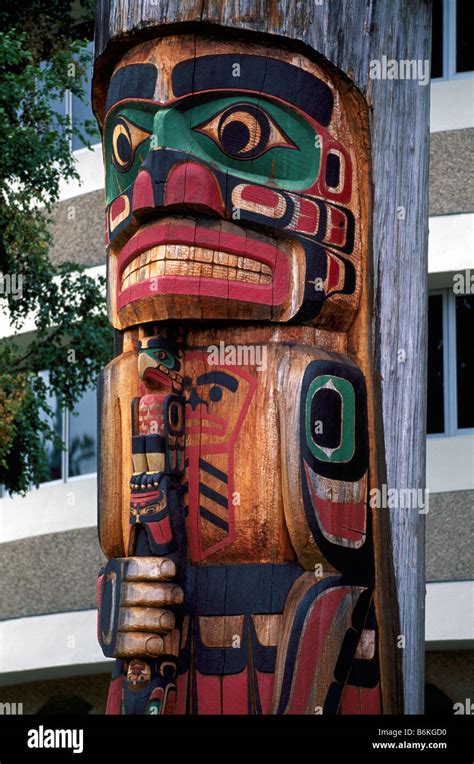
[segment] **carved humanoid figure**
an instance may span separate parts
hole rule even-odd
[[[120,343],[119,353],[103,372],[99,539],[110,561],[99,577],[99,638],[105,654],[117,658],[108,704],[109,713],[204,714],[379,713],[392,711],[396,668],[381,657],[395,651],[395,629],[384,614],[397,607],[392,581],[384,579],[378,560],[390,554],[390,540],[381,533],[369,505],[369,491],[383,479],[383,453],[370,358],[370,272],[368,250],[370,207],[369,129],[364,101],[347,79],[314,58],[269,44],[181,34],[149,38],[96,64],[95,110],[102,128],[105,169],[109,315]]]

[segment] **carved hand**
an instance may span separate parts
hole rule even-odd
[[[104,571],[101,588],[99,631],[99,637],[103,651],[107,656],[120,658],[143,657],[156,657],[164,653],[171,652],[166,637],[173,631],[175,624],[175,615],[172,608],[181,605],[184,599],[183,589],[172,581],[176,574],[175,564],[169,557],[133,557],[110,560]]]

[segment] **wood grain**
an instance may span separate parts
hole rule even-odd
[[[361,195],[362,215],[373,222],[366,229],[368,259],[363,276],[367,290],[355,324],[343,342],[362,368],[368,387],[370,433],[378,447],[371,450],[371,474],[378,485],[385,482],[383,444],[384,440],[388,488],[423,488],[425,477],[425,408],[427,208],[427,191],[429,91],[415,81],[389,82],[369,79],[369,60],[385,55],[399,59],[429,57],[430,3],[398,0],[386,5],[370,0],[334,0],[321,5],[290,0],[243,0],[239,3],[189,0],[157,3],[146,0],[139,4],[117,0],[106,0],[98,4],[96,51],[100,61],[94,80],[96,110],[100,115],[105,86],[119,57],[128,48],[163,31],[172,23],[173,33],[182,22],[184,31],[226,33],[235,38],[246,30],[259,43],[268,32],[285,39],[288,46],[299,50],[304,43],[311,55],[333,65],[348,76],[370,106],[371,142],[357,157],[362,175],[371,165],[374,191],[373,197]],[[423,518],[415,511],[382,511],[373,518],[378,577],[389,585],[392,574],[385,550],[392,544],[401,612],[401,634],[405,635],[404,666],[405,711],[411,713],[422,711],[424,634]],[[375,604],[382,624],[389,623],[387,644],[393,644],[396,619],[391,619],[388,602],[380,590]],[[348,107],[357,109],[362,100],[349,82],[343,96]],[[386,709],[397,707],[401,687],[391,687],[386,700]],[[112,551],[120,550],[116,528],[110,527]],[[382,671],[388,675],[391,656],[382,651]],[[398,364],[398,349],[405,350],[406,362]],[[399,207],[405,207],[406,219],[398,219]],[[383,407],[384,429],[377,413]],[[330,341],[327,349],[341,351]]]

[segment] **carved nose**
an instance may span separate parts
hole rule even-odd
[[[222,217],[224,213],[224,205],[221,193],[216,179],[212,172],[205,166],[193,161],[187,161],[177,165],[171,169],[166,181],[164,204],[169,205],[180,204],[203,207],[215,212]]]
[[[197,392],[195,388],[193,388],[186,403],[187,405],[191,407],[192,411],[199,413],[206,413],[207,406]]]

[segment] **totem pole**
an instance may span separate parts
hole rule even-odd
[[[142,25],[134,17],[141,3],[99,1],[93,106],[102,130],[105,172],[108,309],[117,340],[117,356],[104,370],[101,388],[100,541],[109,561],[99,577],[99,639],[105,656],[117,658],[107,705],[109,714],[376,714],[402,711],[398,615],[389,526],[370,505],[371,491],[385,482],[382,417],[371,359],[372,277],[370,256],[371,204],[370,136],[367,103],[348,78],[315,52],[294,40],[194,23],[197,13],[169,29],[163,2],[148,3]]]

